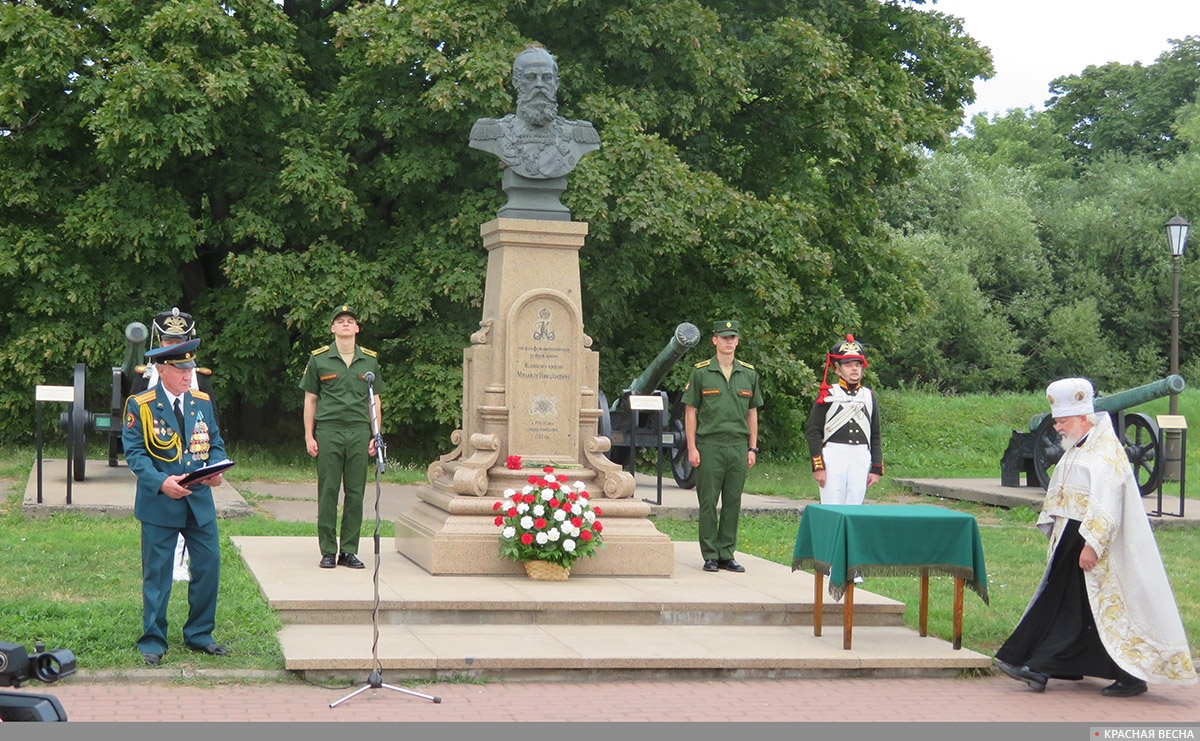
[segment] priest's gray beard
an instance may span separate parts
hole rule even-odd
[[[1060,445],[1063,451],[1066,452],[1077,445],[1083,437],[1079,436],[1072,437],[1062,436],[1061,438]]]

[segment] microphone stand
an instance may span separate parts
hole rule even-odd
[[[440,703],[440,697],[425,694],[384,683],[382,679],[382,667],[378,658],[379,629],[378,625],[380,554],[380,508],[381,488],[380,477],[385,468],[385,448],[380,431],[373,386],[374,374],[369,372],[365,376],[368,386],[369,405],[376,453],[375,481],[376,487],[375,510],[375,527],[373,536],[375,561],[373,578],[374,590],[374,601],[372,615],[373,638],[372,653],[374,668],[370,673],[366,684],[348,695],[330,704],[331,709],[369,689],[384,688]]]

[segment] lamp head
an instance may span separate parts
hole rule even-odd
[[[1167,230],[1168,242],[1171,254],[1175,257],[1182,257],[1185,251],[1188,234],[1190,227],[1190,223],[1178,214],[1177,214],[1165,224]]]

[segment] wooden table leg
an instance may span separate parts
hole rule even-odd
[[[813,617],[814,629],[814,636],[820,637],[822,632],[823,608],[823,575],[818,570],[814,575],[815,592],[814,597],[814,613]]]
[[[953,623],[953,649],[957,650],[961,649],[962,643],[964,579],[956,577],[954,588]]]
[[[846,591],[844,597],[843,638],[844,650],[850,650],[852,642],[854,585],[852,577],[847,582]]]
[[[920,588],[919,611],[919,636],[926,637],[928,633],[927,627],[928,617],[929,579],[929,570],[923,567],[920,571]]]

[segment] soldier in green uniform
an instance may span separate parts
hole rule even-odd
[[[360,330],[356,311],[343,304],[333,314],[330,328],[335,342],[312,351],[299,386],[305,393],[303,417],[307,452],[317,459],[318,489],[318,510],[317,529],[322,568],[333,568],[339,565],[361,570],[365,566],[356,555],[359,544],[368,461],[376,452],[373,431],[381,421],[380,395],[385,391],[376,352],[356,345],[356,337]],[[344,491],[340,538],[337,527],[339,490]],[[373,387],[376,421],[371,420],[372,404],[368,394]],[[373,386],[368,382],[367,373],[372,374]]]
[[[719,321],[714,324],[712,340],[716,348],[716,357],[696,363],[682,397],[685,406],[685,429],[689,460],[696,472],[696,485],[699,507],[699,539],[704,571],[715,572],[721,569],[739,573],[746,571],[734,558],[742,492],[748,470],[757,461],[758,409],[762,403],[758,374],[753,366],[734,358],[740,339],[738,321]]]

